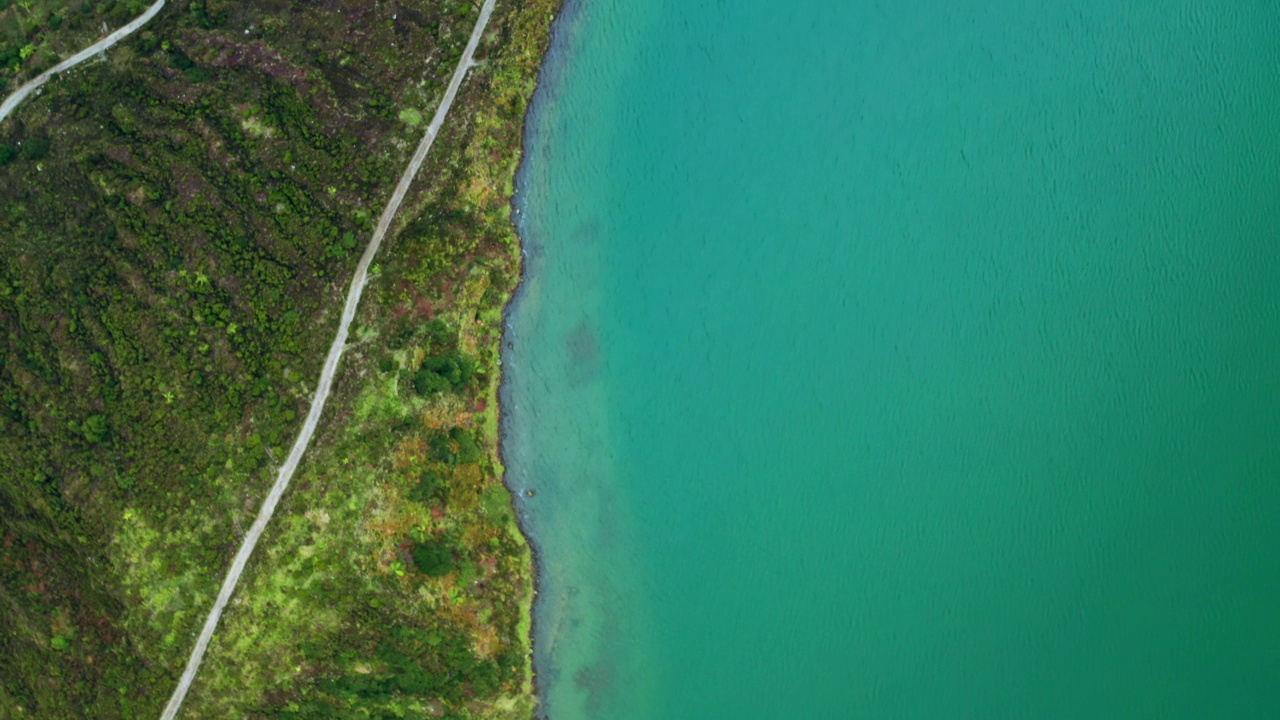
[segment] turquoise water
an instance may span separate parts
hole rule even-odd
[[[1280,718],[1280,4],[1252,0],[784,2],[601,0],[575,3],[560,21],[530,121],[517,201],[528,275],[509,318],[504,404],[508,476],[525,523],[538,546],[541,577],[534,638],[543,710],[554,720],[773,720],[779,718]]]

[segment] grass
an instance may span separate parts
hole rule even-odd
[[[423,118],[421,114],[417,109],[408,108],[407,109],[401,110],[399,114],[399,119],[410,126],[415,128],[421,124]]]

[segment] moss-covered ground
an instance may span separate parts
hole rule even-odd
[[[303,416],[355,259],[436,103],[478,10],[462,0],[230,3],[174,0],[156,19],[97,63],[64,74],[0,125],[0,636],[0,717],[145,717],[159,714],[230,560]],[[526,607],[531,581],[528,551],[517,533],[496,456],[495,402],[500,309],[516,282],[519,259],[508,204],[524,112],[557,0],[501,1],[468,80],[381,253],[321,427],[232,601],[185,707],[183,717],[528,717],[531,713]]]

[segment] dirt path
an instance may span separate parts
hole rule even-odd
[[[141,15],[83,50],[57,64],[21,86],[0,103],[0,121],[4,120],[25,98],[40,87],[54,74],[63,72],[108,49],[147,23],[164,7],[166,0],[158,0]]]
[[[234,558],[213,606],[200,633],[181,678],[162,715],[162,720],[174,720],[195,676],[224,609],[237,585],[244,568],[309,444],[329,395],[338,365],[345,348],[349,330],[368,277],[368,269],[391,222],[440,129],[468,69],[474,65],[473,56],[497,0],[485,0],[475,27],[443,98],[422,140],[382,214],[370,241],[358,264],[347,295],[340,324],[328,354],[307,416],[296,440],[257,516]]]

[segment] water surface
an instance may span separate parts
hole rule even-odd
[[[535,642],[543,708],[553,720],[880,718],[1280,717],[1280,224],[1280,6],[1266,2],[1080,0],[1034,7],[1011,0],[819,3],[602,0],[574,4],[560,22],[530,122],[518,199],[528,278],[510,315],[504,396],[508,482],[537,494],[519,501],[542,564]]]

